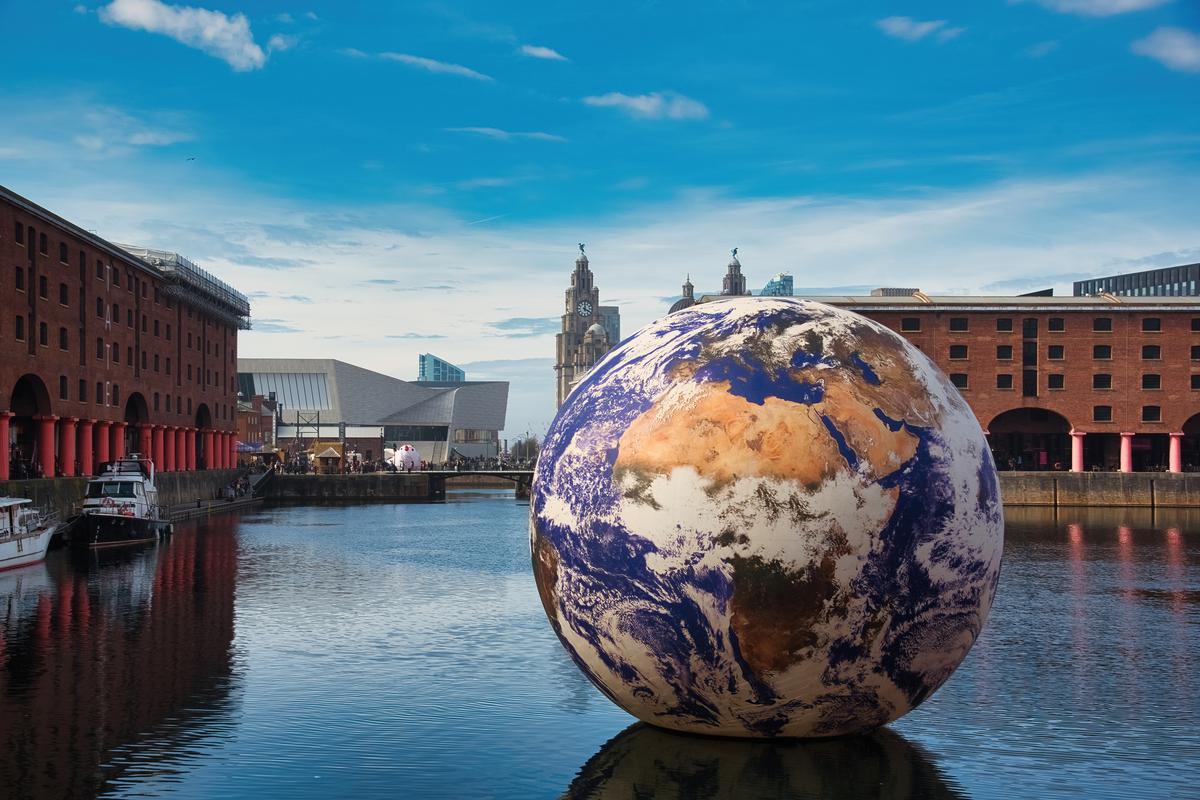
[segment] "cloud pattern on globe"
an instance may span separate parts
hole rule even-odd
[[[645,722],[679,730],[729,736],[830,736],[872,729],[913,709],[944,683],[968,652],[984,625],[999,577],[1004,524],[995,469],[984,436],[969,407],[934,364],[915,347],[882,326],[848,311],[788,298],[740,298],[705,304],[669,315],[626,340],[597,364],[560,409],[541,450],[531,498],[531,549],[535,577],[548,618],[577,665],[613,701]]]

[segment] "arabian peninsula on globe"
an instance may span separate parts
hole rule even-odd
[[[546,613],[560,639],[581,670],[618,705],[649,724],[696,733],[745,737],[823,737],[866,731],[895,719],[918,705],[947,680],[981,632],[997,586],[1003,543],[1003,518],[995,469],[981,427],[957,391],[926,355],[883,326],[847,311],[795,299],[746,297],[703,304],[668,315],[626,340],[596,365],[559,410],[540,453],[531,500],[531,550],[535,576]]]

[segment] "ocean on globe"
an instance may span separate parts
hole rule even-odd
[[[997,588],[1003,544],[1003,518],[995,467],[978,421],[946,376],[912,344],[870,319],[822,304],[788,298],[745,297],[692,306],[649,325],[608,353],[569,396],[551,425],[539,455],[531,497],[531,554],[537,586],[552,626],[579,668],[614,702],[646,723],[689,732],[738,737],[826,737],[865,731],[896,719],[921,703],[948,679],[980,634]]]

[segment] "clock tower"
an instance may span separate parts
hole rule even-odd
[[[557,406],[561,405],[575,385],[586,373],[619,339],[619,311],[615,306],[600,307],[599,292],[593,282],[593,277],[585,250],[585,245],[581,243],[569,286],[565,293],[565,304],[561,320],[561,331],[556,337],[556,384]]]

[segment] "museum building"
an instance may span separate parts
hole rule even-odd
[[[0,294],[0,436],[8,455],[0,460],[0,478],[91,475],[104,463],[136,451],[152,457],[159,471],[227,468],[234,466],[237,333],[249,327],[249,304],[246,297],[178,254],[114,245],[0,185],[0,266],[4,287]]]

